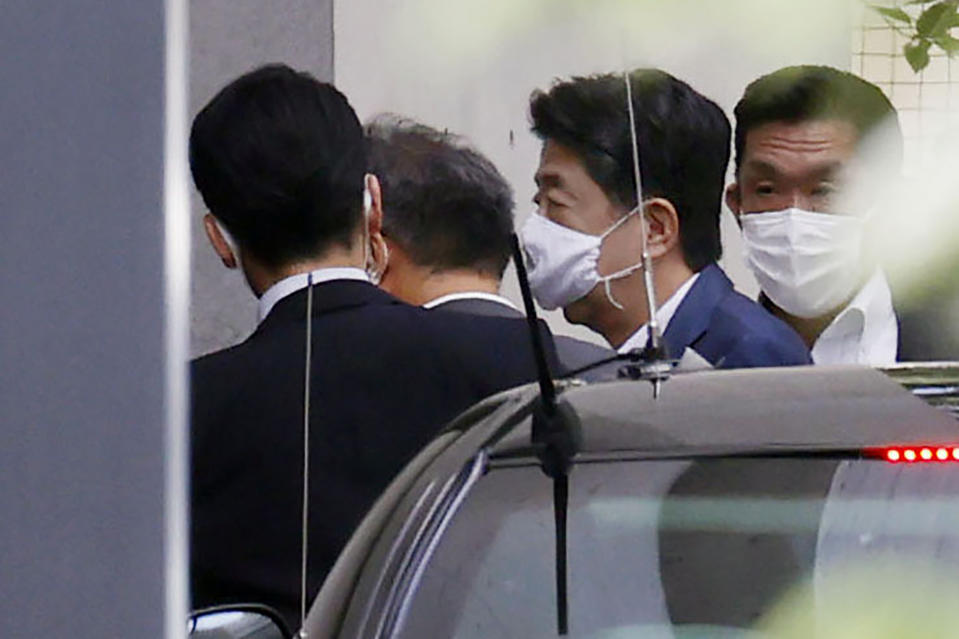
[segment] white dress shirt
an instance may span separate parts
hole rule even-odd
[[[881,366],[895,364],[898,344],[898,326],[892,303],[891,293],[884,273],[877,271],[850,302],[825,329],[813,345],[811,356],[815,364],[863,364],[873,366]]]
[[[499,303],[515,310],[519,311],[515,304],[508,299],[499,295],[483,292],[464,292],[460,293],[454,293],[441,296],[423,304],[423,308],[430,309],[447,302],[462,300],[479,299]]]
[[[700,274],[697,272],[682,284],[670,298],[657,309],[656,316],[662,333],[665,333],[669,323],[683,300],[698,278]],[[644,349],[648,339],[648,325],[644,324],[617,349],[619,353],[625,353],[635,349]]]
[[[298,291],[307,287],[311,274],[313,285],[334,280],[352,280],[370,282],[369,277],[365,270],[355,267],[329,267],[317,269],[309,273],[301,273],[282,279],[269,288],[259,299],[258,310],[258,323],[263,321],[278,301]]]

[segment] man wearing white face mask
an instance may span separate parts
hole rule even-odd
[[[727,368],[808,364],[808,352],[792,329],[737,292],[716,263],[721,254],[719,218],[731,127],[720,107],[677,79],[659,70],[636,70],[630,74],[635,124],[645,202],[637,207],[632,144],[624,78],[619,74],[598,75],[557,83],[547,92],[534,92],[530,106],[533,131],[545,142],[535,180],[537,210],[528,217],[521,233],[527,254],[531,289],[544,309],[562,308],[568,321],[588,325],[622,353],[646,347],[649,316],[641,260],[644,223],[652,262],[658,320],[669,356],[699,365]]]
[[[752,82],[736,107],[736,182],[728,187],[726,197],[742,228],[746,262],[759,281],[764,305],[794,328],[810,347],[814,363],[886,365],[896,362],[898,329],[889,286],[864,240],[872,220],[866,203],[861,210],[836,210],[840,193],[855,183],[862,191],[893,177],[901,149],[901,137],[895,110],[879,88],[852,74],[826,67],[804,66],[782,69]],[[860,152],[867,137],[873,145],[891,151],[892,158],[869,158]]]

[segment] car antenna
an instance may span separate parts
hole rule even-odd
[[[514,232],[511,237],[512,251],[525,309],[527,323],[537,371],[540,395],[532,414],[531,443],[543,471],[553,482],[553,493],[555,536],[555,566],[558,636],[568,636],[568,617],[567,523],[569,478],[572,459],[578,450],[580,439],[580,428],[579,419],[572,407],[562,398],[558,396],[548,364],[543,337],[541,332],[518,237]]]
[[[651,382],[653,387],[653,397],[658,398],[661,391],[662,383],[668,379],[675,362],[670,361],[667,347],[663,339],[658,317],[653,272],[654,268],[648,245],[648,234],[645,219],[639,148],[636,126],[630,75],[628,69],[624,69],[623,74],[626,91],[626,98],[632,153],[634,180],[636,192],[636,206],[640,209],[641,231],[642,268],[646,293],[647,308],[649,319],[647,323],[648,335],[647,342],[638,363],[625,367],[624,371],[627,376],[636,379],[645,379]]]
[[[305,355],[303,412],[303,460],[302,469],[303,473],[302,496],[301,564],[300,603],[300,629],[296,636],[300,639],[306,639],[307,635],[305,624],[307,609],[308,526],[309,522],[309,487],[310,465],[309,451],[311,370],[312,366],[312,319],[313,297],[313,275],[311,271],[307,276]]]

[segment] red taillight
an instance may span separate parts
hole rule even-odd
[[[876,452],[881,454],[882,458],[891,463],[906,462],[936,462],[959,461],[959,446],[919,447],[900,447],[886,448]],[[877,453],[867,453],[868,457]]]

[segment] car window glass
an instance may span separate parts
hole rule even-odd
[[[832,481],[829,499],[825,505],[818,533],[815,568],[817,579],[848,563],[881,563],[893,559],[912,561],[929,561],[947,567],[959,565],[959,515],[956,504],[959,493],[959,466],[939,463],[915,465],[853,462],[845,461],[839,465]]]
[[[414,596],[399,636],[407,638],[438,637],[493,637],[504,636],[537,637],[550,630],[554,621],[552,484],[537,466],[493,470],[480,479],[466,499],[440,543]]]
[[[570,636],[594,639],[641,635],[645,637],[748,637],[757,623],[794,585],[816,580],[855,561],[929,560],[959,568],[959,464],[897,465],[884,462],[799,459],[741,459],[735,460],[589,463],[575,466],[570,482],[569,545]],[[477,483],[441,539],[406,610],[398,637],[450,636],[464,638],[556,636],[552,494],[549,480],[532,467],[493,469]]]

